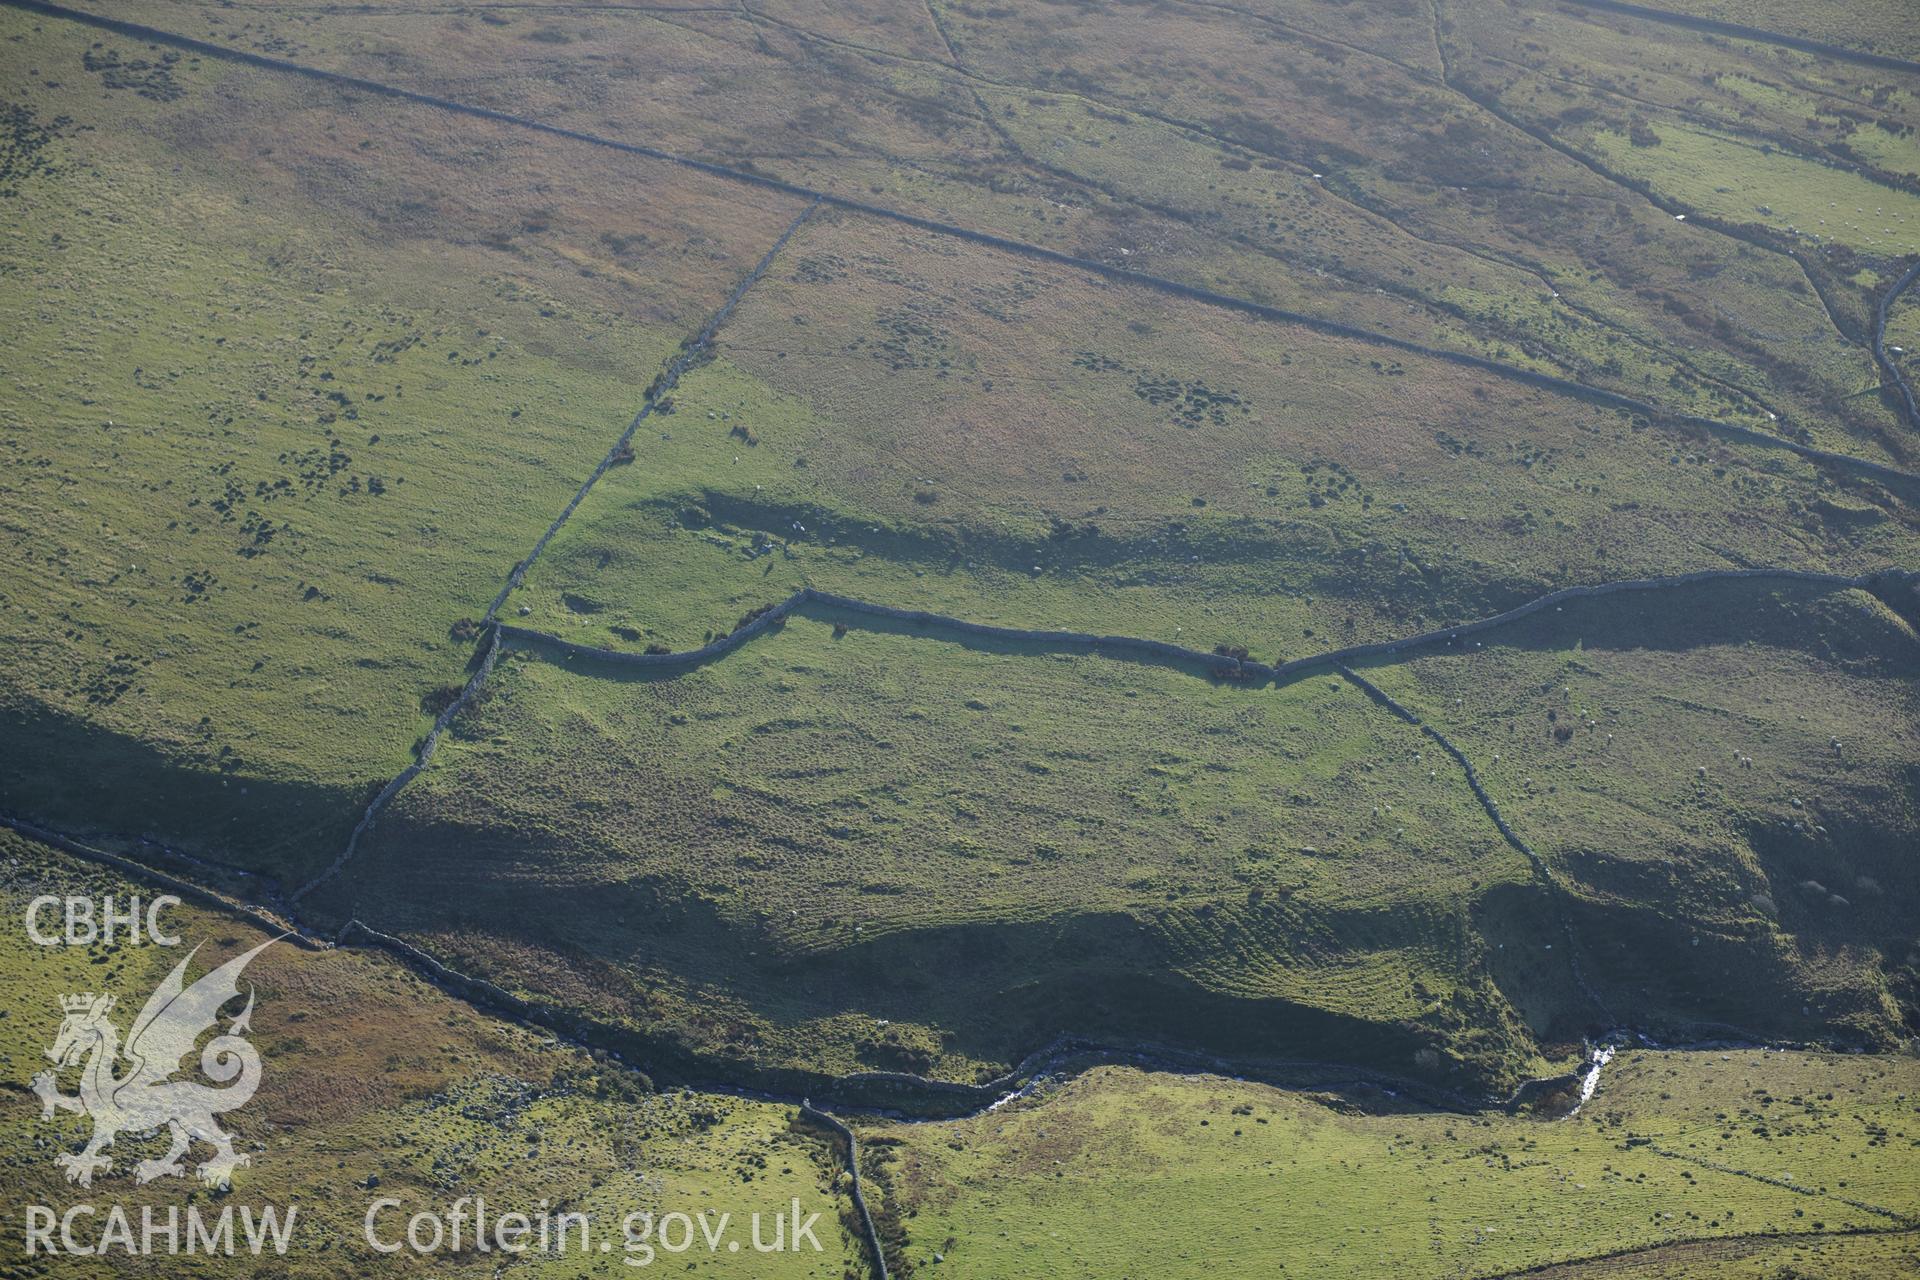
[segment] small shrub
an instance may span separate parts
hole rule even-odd
[[[453,704],[462,691],[461,685],[445,685],[431,690],[421,696],[419,703],[421,709],[424,714],[437,717]]]
[[[774,604],[765,604],[750,610],[741,616],[732,629],[732,631],[737,631],[750,625],[775,608]]]

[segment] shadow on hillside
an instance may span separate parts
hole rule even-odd
[[[1684,650],[1751,643],[1809,650],[1833,662],[1886,661],[1895,673],[1920,677],[1920,646],[1914,645],[1910,629],[1850,604],[1833,586],[1787,580],[1735,580],[1575,599],[1492,629],[1455,638],[1444,635],[1392,654],[1352,662],[1361,671],[1395,666],[1414,658],[1450,652],[1471,653],[1475,644],[1522,650],[1558,650],[1576,644],[1587,650]],[[511,637],[512,646],[594,678],[626,683],[665,683],[729,658],[745,646],[775,643],[788,619],[802,618],[835,625],[837,638],[865,633],[911,638],[1009,658],[1088,653],[1122,664],[1176,668],[1219,683],[1240,683],[1227,660],[1213,662],[1208,655],[1158,657],[1137,649],[1040,631],[1011,635],[953,625],[936,617],[890,617],[806,599],[773,625],[651,663],[635,663],[630,654],[525,634]],[[1251,659],[1272,664],[1314,656],[1308,653],[1268,654],[1256,647]],[[1322,674],[1322,667],[1307,667],[1280,678],[1285,684]],[[1271,682],[1257,678],[1245,682],[1251,689]]]
[[[338,855],[366,799],[339,789],[251,775],[243,768],[208,767],[159,750],[149,743],[16,698],[0,716],[0,810],[83,840],[89,836],[147,837],[190,853],[297,883]]]
[[[1807,650],[1829,661],[1878,661],[1890,664],[1890,673],[1920,676],[1920,647],[1907,627],[1864,607],[1867,598],[1830,585],[1781,579],[1737,579],[1573,599],[1498,627],[1450,639],[1445,636],[1389,656],[1368,658],[1351,664],[1358,670],[1392,667],[1412,658],[1445,653],[1472,653],[1476,643],[1488,649],[1557,650],[1576,644],[1587,650],[1659,650],[1676,652],[1712,646],[1760,645]]]
[[[1068,1033],[1108,1043],[1152,1042],[1234,1059],[1343,1064],[1472,1096],[1510,1090],[1525,1072],[1534,1045],[1505,1018],[1468,1041],[1457,1041],[1445,1027],[1308,1004],[1317,972],[1342,980],[1329,1005],[1356,999],[1352,968],[1378,973],[1399,999],[1405,971],[1391,957],[1426,966],[1436,932],[1431,923],[1368,912],[1363,943],[1351,952],[1317,943],[1290,955],[1287,930],[1265,940],[1223,911],[1220,937],[1180,949],[1146,912],[1036,908],[1028,919],[874,921],[864,939],[853,928],[857,899],[823,899],[811,918],[789,923],[783,911],[735,915],[697,889],[663,875],[635,874],[622,881],[600,860],[568,866],[558,844],[545,856],[472,830],[411,825],[391,814],[378,846],[367,848],[350,872],[316,891],[307,906],[336,923],[352,917],[415,942],[453,967],[632,1035],[637,1061],[668,1078],[772,1082],[781,1070],[805,1072],[852,1057],[863,1069],[939,1074],[964,1061],[1008,1064]],[[1282,998],[1260,964],[1240,952],[1276,947],[1302,997]],[[1224,980],[1203,984],[1191,971],[1211,964]],[[1343,926],[1327,919],[1310,931],[1317,940]]]
[[[1093,653],[1113,662],[1138,666],[1173,667],[1213,680],[1212,664],[1201,657],[1177,661],[1157,659],[1136,650],[1069,639],[1028,638],[986,634],[949,626],[935,620],[919,621],[881,616],[810,601],[797,605],[785,619],[714,653],[690,651],[658,664],[636,664],[611,651],[602,656],[588,650],[514,636],[509,641],[517,650],[538,652],[547,660],[576,672],[617,683],[644,684],[670,682],[708,665],[728,661],[743,648],[778,645],[783,628],[796,618],[846,629],[835,637],[857,645],[857,635],[874,634],[925,641],[990,655],[1029,658]]]

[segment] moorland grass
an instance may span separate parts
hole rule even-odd
[[[384,815],[351,865],[307,899],[326,918],[356,916],[535,998],[578,1008],[720,1060],[753,1058],[830,1069],[903,1066],[965,1079],[981,1064],[1004,1066],[1064,1031],[1186,1039],[1268,1056],[1322,1058],[1332,1042],[1394,1072],[1414,1072],[1418,1050],[1430,1076],[1467,1089],[1509,1087],[1539,1064],[1533,1038],[1578,1035],[1564,972],[1520,906],[1539,894],[1524,860],[1500,840],[1452,768],[1423,737],[1336,676],[1258,691],[1135,662],[992,643],[959,644],[900,631],[845,630],[828,617],[801,619],[677,680],[512,652],[421,778]],[[1512,942],[1513,1001],[1494,985],[1484,929]]]
[[[397,1198],[408,1208],[381,1224],[391,1238],[415,1209],[441,1210],[459,1196],[484,1195],[493,1212],[537,1211],[542,1202],[593,1214],[598,1229],[618,1232],[620,1219],[635,1210],[729,1213],[743,1231],[749,1214],[801,1201],[824,1212],[818,1230],[823,1253],[700,1257],[711,1274],[838,1276],[859,1254],[835,1223],[837,1157],[811,1128],[794,1126],[795,1108],[735,1098],[650,1091],[643,1076],[554,1039],[477,1013],[426,984],[385,956],[347,950],[314,952],[283,943],[262,954],[246,971],[256,995],[251,1036],[264,1058],[260,1089],[251,1105],[221,1117],[252,1162],[235,1173],[230,1200],[165,1180],[136,1189],[131,1163],[164,1150],[165,1140],[122,1137],[91,1194],[125,1205],[137,1226],[144,1204],[161,1214],[187,1197],[212,1214],[224,1204],[299,1206],[289,1254],[270,1265],[289,1280],[419,1274],[416,1258],[376,1254],[363,1243],[362,1219],[375,1197]],[[0,934],[0,1062],[22,1082],[47,1064],[42,1056],[60,1021],[59,996],[80,991],[116,993],[121,1029],[186,950],[151,946],[37,947],[15,926]],[[0,1119],[0,1144],[12,1169],[5,1198],[11,1215],[29,1203],[64,1207],[84,1195],[66,1184],[51,1155],[81,1146],[89,1129],[85,1116],[44,1124],[27,1096]],[[0,897],[16,925],[37,895],[152,895],[150,889],[2,831]],[[191,907],[176,907],[162,919],[188,946],[202,945],[188,978],[268,937],[247,925]],[[258,1260],[242,1257],[164,1258],[168,1275],[260,1275]],[[525,1255],[514,1269],[537,1276],[599,1275],[605,1259]],[[436,1276],[493,1276],[498,1258],[466,1249],[433,1257]],[[35,1275],[97,1276],[99,1261],[70,1256],[37,1260]]]
[[[1893,496],[1846,484],[1763,448],[1692,436],[1446,364],[1241,317],[869,221],[826,216],[803,231],[718,338],[715,360],[681,381],[670,417],[635,443],[635,463],[606,477],[513,599],[531,626],[601,645],[687,649],[802,586],[1012,625],[1140,634],[1197,645],[1242,644],[1267,661],[1490,613],[1561,585],[1755,563],[1853,571],[1902,561],[1912,536],[1905,510]]]
[[[515,135],[468,131],[452,150],[434,115],[383,104],[307,102],[279,79],[100,40],[61,24],[0,47],[27,95],[27,120],[52,133],[6,195],[6,294],[29,320],[5,336],[9,383],[0,405],[12,574],[0,614],[7,644],[5,804],[72,828],[155,834],[290,876],[333,856],[366,793],[399,769],[471,655],[455,624],[478,613],[637,409],[660,366],[773,240],[793,210],[646,165],[604,168],[587,192],[568,177],[566,148],[537,151]]]
[[[1456,741],[1472,757],[1495,803],[1571,889],[1587,972],[1619,1016],[1639,1025],[1662,1018],[1719,1020],[1773,1036],[1832,1037],[1883,1045],[1916,1023],[1912,881],[1915,638],[1911,597],[1904,617],[1867,592],[1722,583],[1676,598],[1572,602],[1465,645],[1366,668],[1367,674]]]
[[[1552,76],[1569,120],[1625,117],[1611,89],[1671,74],[1677,97],[1736,99],[1712,83],[1728,72],[1771,84],[1791,82],[1811,63],[1663,32],[1658,54],[1599,25],[1546,10],[1516,22],[1504,6],[1446,6],[1437,28],[1412,22],[1405,43],[1383,49],[1336,47],[1300,32],[1309,10],[1260,15],[1211,6],[1140,7],[1118,15],[1086,8],[1044,27],[999,23],[974,15],[957,19],[975,65],[1004,69],[1057,65],[1050,88],[1101,94],[1094,118],[1118,105],[1193,121],[1291,177],[1315,175],[1354,206],[1337,233],[1315,244],[1323,273],[1371,275],[1375,287],[1437,301],[1456,283],[1475,288],[1452,264],[1440,280],[1425,275],[1446,256],[1410,245],[1387,255],[1370,250],[1364,215],[1386,220],[1416,243],[1474,252],[1484,263],[1529,269],[1537,281],[1468,307],[1469,327],[1520,351],[1552,352],[1592,382],[1654,388],[1656,400],[1690,395],[1686,376],[1673,385],[1635,342],[1796,410],[1802,428],[1825,429],[1865,370],[1856,337],[1833,333],[1795,263],[1711,230],[1679,225],[1636,192],[1502,121],[1478,101],[1488,85],[1528,75]],[[1218,203],[1188,205],[1191,222],[1211,229],[1271,216],[1279,233],[1285,202],[1229,198],[1246,157],[1222,156],[1223,175],[1201,178]],[[1102,166],[1121,164],[1135,130],[1112,127],[1099,148]],[[1120,190],[1152,191],[1161,178],[1148,159]],[[1847,433],[1885,429],[1884,413],[1869,409],[1847,420]],[[1849,90],[1872,76],[1832,72]],[[1865,299],[1842,299],[1857,322]],[[1716,301],[1738,319],[1717,325]],[[1572,306],[1580,319],[1544,320]],[[1289,252],[1301,228],[1286,227]]]
[[[1896,57],[1920,59],[1920,39],[1916,39],[1906,12],[1890,0],[1860,2],[1804,4],[1786,0],[1663,0],[1643,7],[1726,22]]]
[[[1352,1064],[1481,1094],[1566,1064],[1597,1015],[1571,982],[1564,913],[1586,976],[1635,1025],[1890,1044],[1920,1023],[1913,881],[1913,606],[1852,594],[1741,584],[1545,613],[1466,652],[1430,652],[1364,673],[1456,742],[1567,895],[1543,887],[1433,743],[1332,675],[1254,690],[1126,661],[807,618],[671,681],[539,652],[513,654],[316,910],[362,917],[525,996],[615,1023],[674,1071],[755,1083],[872,1067],[980,1079],[1062,1030]],[[9,12],[0,290],[30,322],[7,335],[0,432],[16,573],[0,598],[5,806],[89,830],[149,831],[298,880],[322,863],[464,675],[479,611],[639,407],[647,385],[798,208],[743,184]],[[221,10],[166,3],[146,16],[197,36],[722,161],[910,211],[1910,465],[1912,452],[1859,341],[1901,243],[1783,241],[1844,188],[1912,217],[1915,97],[1880,70],[1560,11],[1453,4],[1358,13],[1188,5],[912,12],[782,5],[735,14]],[[1568,584],[1757,562],[1853,572],[1913,561],[1913,520],[1899,496],[1776,452],[1677,431],[1452,365],[1224,312],[951,238],[836,215],[803,233],[509,602],[508,616],[589,644],[687,649],[803,585],[970,618],[1246,647],[1266,662],[1487,613]],[[1358,1113],[1232,1084],[1102,1072],[1027,1110],[901,1133],[879,1172],[911,1262],[943,1250],[987,1275],[1192,1270],[1224,1234],[1252,1269],[1491,1271],[1682,1239],[1883,1224],[1840,1195],[1913,1214],[1910,1085],[1887,1059],[1709,1059],[1637,1055],[1571,1125]],[[295,956],[272,979],[352,1021],[267,1035],[290,1069],[258,1173],[322,1201],[347,1150],[389,1183],[439,1193],[453,1177],[531,1190],[530,1136],[592,1203],[623,1201],[645,1168],[700,1199],[820,1184],[775,1107],[629,1098],[604,1070],[540,1071],[561,1050],[472,1016],[364,956]],[[82,982],[79,962],[19,954],[5,981]],[[158,956],[96,952],[82,968],[150,983]],[[15,841],[22,894],[64,865]],[[392,1047],[425,1014],[446,1043]],[[1811,1197],[1725,1169],[1819,1181]],[[1920,348],[1909,305],[1889,340]],[[36,1052],[14,1017],[8,1061]]]
[[[985,1277],[1116,1274],[1483,1276],[1676,1242],[1780,1234],[1804,1237],[1813,1258],[1826,1257],[1820,1233],[1897,1229],[1920,1211],[1913,1188],[1916,1063],[1910,1058],[1755,1052],[1633,1052],[1608,1067],[1594,1100],[1573,1120],[1431,1114],[1387,1098],[1285,1093],[1242,1081],[1101,1068],[996,1112],[949,1125],[862,1127],[872,1182],[883,1188],[888,1243],[911,1266]],[[1672,1156],[1697,1157],[1794,1186],[1809,1194]],[[1912,1236],[1900,1247],[1866,1257],[1911,1258]],[[1861,1209],[1837,1197],[1875,1204],[1893,1217]]]
[[[1522,365],[1549,367],[1684,410],[1755,417],[1771,406],[1840,449],[1885,456],[1886,407],[1848,401],[1872,368],[1853,333],[1834,333],[1796,262],[1712,230],[1678,224],[1635,192],[1503,123],[1442,77],[1435,50],[1447,46],[1453,73],[1476,83],[1556,57],[1527,34],[1535,22],[1570,28],[1565,47],[1614,59],[1622,81],[1648,63],[1646,37],[1622,38],[1611,22],[1449,7],[1439,37],[1424,13],[1346,15],[1336,32],[1312,8],[1268,13],[1184,3],[1122,10],[1050,6],[1046,20],[1002,21],[968,9],[937,7],[962,66],[926,52],[933,27],[882,10],[788,11],[727,16],[601,11],[461,13],[254,11],[234,20],[169,6],[162,16],[185,33],[694,155],[937,218]],[[1694,64],[1670,80],[1732,103],[1741,95],[1711,86],[1720,74],[1775,86],[1814,71],[1860,97],[1878,73],[1681,32],[1659,31],[1661,58]],[[1624,115],[1605,83],[1576,90],[1572,119]],[[1867,301],[1842,269],[1824,283],[1856,331]],[[1483,43],[1499,60],[1475,61]]]

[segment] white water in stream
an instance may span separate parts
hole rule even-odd
[[[1582,1082],[1579,1100],[1568,1113],[1568,1118],[1578,1114],[1596,1092],[1603,1069],[1617,1053],[1617,1045],[1601,1044],[1594,1048],[1590,1057],[1589,1065]]]

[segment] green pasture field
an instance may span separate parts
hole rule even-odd
[[[1672,192],[1689,204],[1730,220],[1764,222],[1790,234],[1804,234],[1816,240],[1832,239],[1855,248],[1895,258],[1920,253],[1920,193],[1885,187],[1812,160],[1781,153],[1719,132],[1686,126],[1653,124],[1648,127],[1657,144],[1637,147],[1626,134],[1609,131],[1595,132],[1588,141],[1610,164]]]
[[[449,631],[484,607],[630,420],[659,368],[772,243],[799,205],[754,197],[643,161],[597,163],[588,187],[569,148],[480,125],[450,137],[436,113],[350,99],[317,103],[282,79],[131,46],[7,12],[6,78],[27,92],[13,135],[33,147],[8,181],[0,285],[19,323],[6,330],[0,417],[8,578],[0,603],[5,805],[78,829],[153,833],[291,875],[332,858],[368,795],[393,774],[464,673],[472,645]]]
[[[1552,1277],[1590,1274],[1551,1266],[1599,1255],[1624,1255],[1591,1274],[1893,1276],[1913,1263],[1919,1070],[1912,1058],[1766,1052],[1630,1052],[1605,1068],[1596,1097],[1571,1120],[1428,1113],[1391,1098],[1290,1093],[1220,1077],[1182,1077],[1102,1067],[995,1112],[953,1124],[865,1128],[870,1180],[884,1185],[889,1242],[906,1273],[972,1276],[1130,1275],[1493,1276],[1541,1266]],[[1720,1265],[1764,1246],[1765,1268]],[[1690,1269],[1700,1243],[1726,1243]]]

